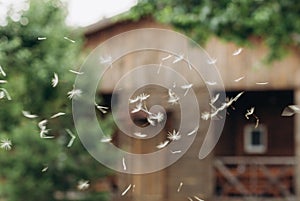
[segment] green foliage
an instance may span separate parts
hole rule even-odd
[[[71,29],[65,25],[65,8],[59,0],[31,0],[29,10],[22,13],[19,20],[12,20],[11,14],[7,16],[7,25],[0,28],[0,64],[8,77],[0,75],[0,79],[9,81],[0,85],[10,93],[12,100],[0,99],[0,139],[7,138],[11,140],[13,145],[11,151],[0,150],[0,201],[3,197],[6,201],[33,200],[51,201],[56,200],[54,195],[58,192],[65,194],[70,191],[77,191],[77,182],[82,179],[88,180],[92,183],[112,172],[102,166],[88,154],[77,137],[71,148],[67,147],[70,137],[65,130],[67,128],[75,132],[72,119],[71,108],[71,101],[67,97],[67,92],[72,90],[75,75],[68,71],[79,65],[79,56],[82,49],[82,37],[80,33]],[[48,119],[47,128],[51,129],[49,134],[56,137],[53,139],[41,139],[39,133],[38,122],[44,119]],[[101,201],[107,199],[107,195],[87,189],[84,193],[84,199]],[[40,116],[36,119],[27,119],[22,114],[22,110],[29,111]],[[51,80],[56,72],[59,77],[59,84],[55,89],[51,85]],[[102,124],[108,128],[106,132],[113,132],[111,121],[102,120]],[[49,119],[52,114],[65,111],[66,115],[53,119]],[[68,41],[64,37],[71,38],[75,43]],[[46,40],[38,40],[38,37],[46,37]],[[48,171],[42,172],[44,167],[48,167]]]
[[[282,58],[287,52],[287,47],[292,45],[299,47],[300,43],[300,19],[299,15],[300,9],[300,3],[296,0],[274,0],[270,1],[254,0],[235,0],[231,1],[223,0],[205,0],[201,1],[197,0],[139,0],[138,4],[121,18],[126,19],[137,20],[143,17],[150,16],[160,22],[170,24],[180,31],[183,32],[198,42],[202,44],[207,41],[209,37],[214,35],[223,39],[234,42],[239,45],[249,45],[249,39],[252,37],[260,38],[269,48],[269,53],[266,59],[269,62]]]

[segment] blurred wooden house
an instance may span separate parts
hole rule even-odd
[[[210,56],[217,59],[216,65],[222,77],[228,97],[233,97],[244,90],[244,93],[232,108],[228,108],[225,126],[221,137],[213,152],[203,160],[198,159],[198,153],[203,140],[203,133],[207,129],[208,123],[204,122],[199,131],[194,143],[184,156],[171,166],[161,171],[144,175],[131,175],[116,173],[116,180],[113,200],[148,201],[176,201],[185,200],[189,197],[195,200],[199,198],[206,200],[254,200],[295,200],[300,200],[300,116],[283,117],[281,114],[284,108],[289,105],[300,105],[300,63],[299,50],[294,50],[281,61],[277,61],[266,67],[261,61],[267,53],[266,47],[258,40],[253,39],[254,48],[244,48],[239,55],[234,56],[233,52],[240,48],[235,45],[213,37],[204,48]],[[136,22],[126,21],[115,22],[110,19],[105,19],[86,28],[85,34],[86,38],[86,52],[92,50],[107,39],[127,31],[143,28],[157,28],[170,29],[172,28],[158,23],[147,17]],[[122,75],[135,66],[143,62],[148,63],[151,58],[139,57],[140,63],[136,63],[135,58],[129,56],[125,61],[114,64],[115,69],[100,86],[100,93],[105,95],[108,104],[115,85]],[[117,143],[127,145],[129,151],[140,153],[154,151],[151,147],[155,146],[160,140],[156,139],[145,144],[125,136],[119,132],[115,137]],[[207,106],[209,100],[206,91],[205,83],[195,81],[194,89]],[[173,110],[168,108],[168,120],[165,131],[169,130],[180,121]],[[135,184],[134,191],[128,192],[125,196],[121,196],[122,191],[130,184]],[[248,120],[244,115],[254,106],[254,114]],[[133,118],[137,124],[145,121],[144,117],[138,116]],[[139,43],[138,39],[130,41],[124,41],[124,46],[128,43]],[[165,78],[173,82],[170,77]],[[154,38],[152,43],[157,42]],[[182,181],[180,192],[179,187]],[[192,107],[190,112],[194,112]]]

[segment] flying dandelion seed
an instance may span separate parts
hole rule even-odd
[[[187,134],[187,136],[193,135],[194,134],[198,131],[199,127],[198,125],[196,128]]]
[[[0,74],[2,74],[5,78],[6,76],[6,74],[1,65],[0,66]]]
[[[174,64],[182,60],[183,60],[184,56],[185,55],[179,55],[179,56],[174,58],[176,59],[173,61],[173,65]]]
[[[234,80],[234,82],[238,82],[244,79],[245,77],[246,76],[241,76],[243,77],[240,77]]]
[[[67,113],[61,112],[59,112],[55,114],[50,117],[50,119],[52,119],[62,116],[63,116]]]
[[[193,201],[192,198],[188,197],[187,198],[189,201]]]
[[[181,88],[186,90],[184,94],[185,97],[188,92],[191,87],[192,89],[193,84],[189,84],[181,86]]]
[[[75,89],[73,88],[72,90],[67,93],[69,99],[71,99],[79,97],[82,95],[82,91],[79,89]]]
[[[168,132],[168,139],[172,140],[170,141],[175,141],[181,139],[181,135],[179,134],[179,130],[177,133],[174,129],[172,133],[170,132]]]
[[[47,139],[54,138],[54,136],[47,136],[46,133],[47,135],[49,131],[50,130],[46,128],[46,125],[48,121],[47,120],[43,120],[38,123],[38,127],[40,128],[40,138]]]
[[[219,99],[219,95],[221,94],[217,93],[219,94],[215,94],[217,95],[211,99],[210,103],[213,104]]]
[[[201,118],[204,120],[208,120],[211,116],[209,112],[204,112],[201,114]]]
[[[10,140],[8,139],[2,139],[0,142],[0,148],[6,150],[11,150],[12,144]]]
[[[7,80],[0,80],[0,84],[4,84],[7,83]]]
[[[101,140],[101,142],[106,143],[111,142],[112,138],[111,140],[111,137],[103,137]]]
[[[81,72],[73,70],[70,70],[68,71],[77,75],[81,75],[85,73],[83,72]]]
[[[58,75],[55,73],[54,72],[54,76],[51,81],[52,85],[52,87],[56,87],[59,81],[58,79]]]
[[[156,121],[158,123],[162,122],[164,119],[164,114],[160,112],[156,113],[158,114],[153,114],[151,113],[147,119],[149,119],[149,121],[154,121],[152,120]],[[152,124],[150,122],[148,123]]]
[[[232,55],[235,56],[239,55],[242,51],[243,49],[244,48],[240,48],[238,49],[235,51],[234,51]]]
[[[48,166],[44,167],[41,171],[42,172],[46,172],[48,170]]]
[[[183,181],[182,183],[181,181],[177,189],[177,192],[181,192],[180,191],[183,185]]]
[[[256,82],[257,85],[266,85],[270,82]]]
[[[169,103],[173,105],[176,104],[178,104],[179,98],[170,88],[168,91],[168,93],[169,97],[168,102]]]
[[[206,81],[205,83],[211,86],[213,86],[217,84],[217,82]]]
[[[155,146],[159,149],[161,149],[167,146],[170,141],[167,140],[163,142],[162,141],[159,145]]]
[[[254,112],[255,107],[250,108],[248,111],[247,109],[247,113],[245,115],[246,119],[249,119],[249,116],[253,114]]]
[[[44,37],[40,37],[36,38],[40,41],[42,40],[46,40],[48,38]]]
[[[64,37],[64,39],[69,41],[73,43],[75,43],[75,41],[67,37]]]
[[[90,185],[88,180],[80,180],[77,185],[77,188],[80,190],[84,190],[88,189]]]
[[[143,93],[137,96],[133,99],[129,99],[129,103],[134,103],[140,101],[140,102],[143,101],[147,100],[150,96],[151,95]]]
[[[140,133],[142,132],[135,132],[134,135],[138,137],[143,138],[144,138],[148,136],[145,134]]]
[[[196,196],[194,196],[195,199],[199,201],[204,201],[204,200]]]
[[[178,154],[182,152],[181,150],[177,150],[173,151],[169,151],[173,154]]]
[[[98,105],[95,103],[96,108],[101,112],[104,114],[106,114],[108,109],[110,108],[108,107]]]
[[[73,143],[76,138],[76,137],[69,129],[65,129],[65,130],[71,137],[71,138],[67,146],[68,148],[71,147]]]
[[[121,196],[123,196],[129,191],[132,186],[132,184],[131,184],[122,192]]]
[[[127,169],[125,161],[125,158],[123,156],[122,161],[123,169],[126,170]]]
[[[163,61],[164,61],[172,57],[173,56],[169,54],[169,55],[161,59]]]
[[[5,97],[8,99],[6,100],[12,100],[10,95],[9,94],[6,89],[2,88],[0,88],[0,99],[1,99]]]
[[[136,103],[136,107],[130,112],[132,113],[136,113],[142,110],[143,109],[142,106],[143,106],[141,102],[140,101],[137,105]]]
[[[29,114],[31,113],[27,111],[22,111],[23,116],[24,116],[31,119],[36,118],[39,116],[34,114]]]
[[[281,115],[282,116],[291,116],[297,113],[300,113],[300,106],[298,105],[287,105],[289,106],[285,107]]]
[[[216,58],[212,58],[212,59],[207,60],[207,63],[210,65],[214,64],[218,61],[217,60]]]

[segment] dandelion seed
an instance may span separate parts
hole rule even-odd
[[[80,180],[77,185],[77,188],[80,190],[87,190],[85,189],[89,188],[90,185],[88,180]]]
[[[103,137],[101,140],[101,142],[106,143],[111,142],[112,138],[111,140],[111,137]]]
[[[30,112],[26,111],[22,111],[23,116],[24,116],[31,119],[35,118],[39,117],[38,116],[34,114],[30,114]]]
[[[156,113],[158,114],[150,114],[150,116],[148,118],[152,120],[155,120],[159,123],[163,121],[164,119],[164,114],[160,112]]]
[[[238,49],[235,51],[234,51],[232,55],[235,56],[239,55],[242,51],[243,49],[244,48],[240,48]]]
[[[168,132],[168,140],[169,138],[172,142],[173,141],[181,139],[181,135],[179,134],[179,130],[177,133],[174,129],[172,133],[170,132]]]
[[[211,116],[209,112],[204,112],[201,114],[201,118],[204,120],[208,120]]]
[[[241,76],[243,77],[240,77],[234,80],[234,82],[238,82],[245,78],[245,76]]]
[[[48,38],[44,37],[38,37],[38,40],[46,40]]]
[[[217,84],[217,82],[206,81],[205,83],[211,86],[213,86]]]
[[[144,138],[148,136],[145,134],[140,133],[142,132],[135,132],[134,135],[138,137],[143,138]]]
[[[198,131],[199,127],[198,125],[196,128],[187,134],[187,136],[193,135],[194,134]]]
[[[245,115],[246,119],[250,119],[249,118],[248,116],[252,115],[254,112],[255,107],[250,108],[248,111],[247,109],[247,113]]]
[[[179,98],[171,89],[169,89],[168,94],[169,94],[169,98],[168,102],[173,105],[176,104],[178,104]]]
[[[73,43],[75,43],[75,41],[67,37],[64,37],[64,39],[69,41]]]
[[[69,72],[79,75],[85,74],[83,73],[85,72],[81,72],[73,70],[69,70]]]
[[[10,95],[9,94],[6,89],[2,88],[0,88],[0,99],[4,98],[5,96],[8,100],[12,100]]]
[[[40,138],[48,139],[50,138],[54,138],[54,136],[47,136],[46,133],[47,135],[49,131],[50,130],[46,128],[46,125],[48,121],[47,120],[43,120],[38,123],[38,127],[40,128]]]
[[[219,95],[221,94],[217,93],[219,94],[215,94],[217,95],[211,99],[210,103],[213,104],[219,99]]]
[[[123,169],[126,170],[127,169],[125,161],[125,158],[123,156],[122,161]]]
[[[255,128],[257,128],[259,124],[259,119],[255,114],[254,116],[256,120]]]
[[[183,185],[183,182],[180,182],[178,189],[177,187],[177,192],[181,192],[180,191]]]
[[[185,55],[179,55],[179,56],[174,58],[176,59],[173,61],[173,65],[174,64],[182,60],[183,60],[184,56]]]
[[[106,114],[108,109],[110,108],[108,107],[98,105],[95,103],[96,108],[101,112],[104,114]]]
[[[188,197],[187,198],[189,201],[193,201],[192,198]]]
[[[270,82],[256,82],[257,85],[266,85]]]
[[[123,196],[129,191],[132,186],[131,184],[122,192],[121,196]]]
[[[73,143],[76,138],[76,137],[69,129],[65,129],[65,130],[71,137],[71,138],[67,146],[68,148],[71,147]]]
[[[0,84],[4,84],[7,83],[7,80],[0,80]]]
[[[42,172],[46,172],[48,170],[48,166],[44,167],[41,171]]]
[[[290,105],[286,107],[285,107],[281,115],[282,116],[291,116],[297,113],[300,113],[300,106],[298,105]]]
[[[2,139],[0,142],[0,148],[6,150],[11,150],[12,144],[10,140],[8,139]]]
[[[142,110],[142,106],[143,106],[141,102],[140,101],[137,105],[136,103],[136,107],[130,112],[132,113],[136,113]]]
[[[181,150],[177,150],[173,151],[169,151],[173,154],[178,154],[182,152]]]
[[[55,73],[54,72],[54,76],[51,81],[52,85],[52,87],[56,87],[59,81],[58,79],[58,75]]]
[[[167,140],[163,142],[162,141],[159,145],[155,146],[159,149],[161,149],[167,146],[170,141]]]
[[[235,96],[236,97],[231,100],[233,101],[237,101],[244,92],[245,91],[241,92]]]
[[[82,92],[80,89],[76,89],[72,88],[74,89],[70,91],[67,93],[69,99],[71,99],[76,98],[81,96]]]
[[[200,197],[194,196],[195,199],[199,201],[203,201],[205,200],[198,198]]]
[[[135,183],[132,187],[132,192],[134,192],[135,188]]]
[[[164,61],[172,57],[173,56],[169,54],[169,55],[161,59],[163,61]]]
[[[148,123],[152,126],[156,126],[156,122],[152,119],[149,117],[147,117],[147,119]]]
[[[186,85],[181,86],[181,88],[186,90],[186,92],[184,94],[185,97],[188,92],[191,87],[192,89],[193,84],[188,84]]]
[[[130,104],[131,103],[134,103],[140,101],[144,101],[150,97],[150,95],[142,93],[142,94],[139,95],[133,99],[129,99]]]
[[[6,76],[6,74],[0,64],[0,74],[2,74],[5,78]]]
[[[67,114],[63,112],[59,112],[55,114],[50,117],[51,119],[59,117],[64,115]]]
[[[46,125],[48,121],[47,120],[43,120],[39,122],[38,125],[38,126],[41,130],[46,129]]]
[[[214,64],[218,61],[217,60],[216,58],[212,58],[212,59],[207,60],[207,63],[210,65]]]

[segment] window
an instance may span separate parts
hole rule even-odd
[[[265,126],[263,125],[259,125],[256,129],[254,125],[246,125],[244,129],[244,150],[246,153],[255,154],[261,154],[266,152],[267,148],[267,130]]]

